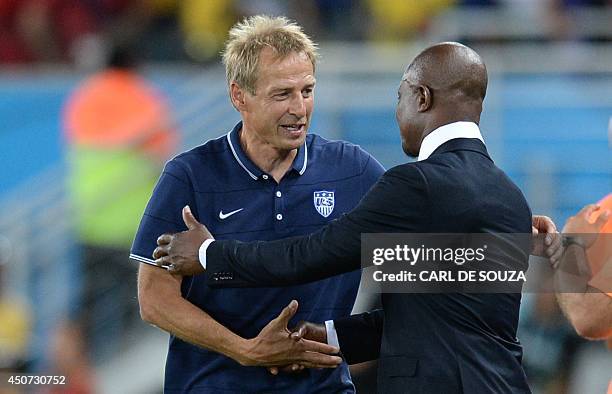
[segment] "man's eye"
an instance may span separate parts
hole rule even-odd
[[[313,90],[314,89],[305,89],[302,93],[302,94],[304,97],[308,97],[312,94]]]

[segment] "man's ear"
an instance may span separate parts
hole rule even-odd
[[[246,107],[246,91],[242,88],[234,81],[230,85],[230,98],[233,105],[238,111],[243,111]]]
[[[433,92],[428,86],[424,85],[420,85],[417,87],[418,101],[418,112],[426,112],[432,107],[433,103]]]

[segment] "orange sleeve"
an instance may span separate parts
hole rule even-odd
[[[606,223],[602,229],[597,241],[587,250],[587,255],[593,276],[589,283],[593,287],[598,289],[612,297],[612,216]],[[596,220],[599,215],[602,211],[608,210],[612,211],[612,192],[597,203],[602,207],[600,211],[595,213],[590,219],[592,221]]]

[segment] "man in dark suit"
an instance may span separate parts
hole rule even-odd
[[[365,233],[532,233],[532,218],[530,208],[521,192],[489,157],[478,126],[487,84],[487,69],[478,54],[466,46],[455,43],[443,43],[427,48],[417,56],[405,71],[398,92],[397,116],[404,151],[419,160],[389,169],[354,210],[311,235],[269,242],[240,243],[235,241],[214,241],[206,228],[190,216],[187,233],[161,235],[154,256],[156,263],[177,274],[197,274],[207,268],[210,275],[209,285],[219,287],[284,285],[311,281],[360,268],[360,234]],[[380,357],[378,383],[379,392],[387,393],[530,393],[521,364],[522,348],[516,336],[521,295],[516,293],[498,294],[448,294],[382,294],[382,310],[335,320],[328,328],[328,334],[337,335],[341,351],[350,364]],[[526,266],[530,244],[519,248],[516,264]],[[301,332],[323,340],[332,340],[320,330],[308,330]],[[202,243],[199,252],[185,246]]]

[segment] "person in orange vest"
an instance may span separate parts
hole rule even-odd
[[[126,319],[136,318],[135,289],[123,277],[135,275],[134,267],[126,263],[126,258],[145,204],[151,193],[163,164],[176,149],[178,138],[172,124],[169,107],[161,93],[147,80],[138,73],[133,51],[125,47],[118,47],[112,52],[108,67],[87,78],[71,93],[64,107],[63,130],[66,142],[69,171],[68,183],[74,209],[74,218],[84,263],[84,284],[83,309],[85,326],[93,341],[94,351],[110,352],[113,342],[106,339],[119,336]],[[111,303],[116,307],[107,308]]]
[[[557,297],[560,306],[579,335],[589,339],[608,339],[608,345],[612,345],[612,196],[612,192],[598,203],[585,206],[576,215],[569,218],[562,231],[565,249],[559,268],[555,274]]]
[[[71,173],[70,188],[78,215],[77,228],[84,244],[129,249],[144,204],[148,198],[163,164],[176,149],[177,137],[171,126],[170,110],[161,93],[137,72],[135,61],[128,50],[116,49],[110,58],[109,67],[83,81],[70,96],[66,104],[63,119],[63,130],[68,146],[68,155]]]

